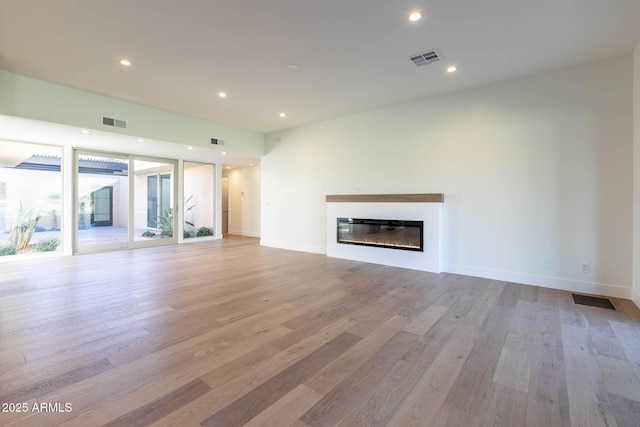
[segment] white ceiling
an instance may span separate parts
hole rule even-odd
[[[640,0],[408,0],[179,0],[0,0],[0,69],[216,122],[264,132],[268,132],[478,85],[630,53],[640,40]],[[417,68],[406,57],[435,47],[444,56],[443,62]],[[406,21],[407,14],[416,8],[424,12],[426,18],[414,25]],[[456,64],[460,70],[451,76],[444,71],[449,64]],[[133,65],[126,69],[116,62],[121,58],[129,58]],[[229,93],[225,100],[217,96],[219,90]],[[297,71],[288,67],[292,62],[301,66]],[[288,113],[285,119],[278,117],[281,111]]]

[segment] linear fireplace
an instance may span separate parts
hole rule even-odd
[[[348,244],[379,247],[403,250],[423,252],[423,221],[393,220],[369,219],[347,218],[337,218],[337,242],[343,244]]]

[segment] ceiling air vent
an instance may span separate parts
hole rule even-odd
[[[116,127],[121,128],[126,128],[126,122],[125,120],[117,119],[106,117],[102,117],[102,124],[106,126]]]
[[[430,64],[441,60],[442,58],[438,52],[434,49],[427,51],[419,54],[413,55],[408,58],[417,66],[421,66]]]

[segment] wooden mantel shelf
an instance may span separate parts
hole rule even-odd
[[[326,202],[414,202],[423,203],[427,202],[440,203],[444,202],[444,194],[440,193],[432,193],[428,194],[374,194],[366,195],[368,194],[346,195],[326,195]]]

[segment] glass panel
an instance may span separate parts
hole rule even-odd
[[[113,203],[112,199],[113,191],[113,186],[107,186],[99,189],[94,192],[94,224],[109,225],[109,226],[113,225],[113,220],[112,209]]]
[[[158,193],[157,189],[158,185],[158,179],[157,175],[148,175],[147,178],[147,227],[153,228],[157,228],[158,212]]]
[[[85,153],[77,153],[78,176],[77,183],[77,229],[78,252],[93,250],[106,245],[127,247],[128,242],[128,159],[123,156],[108,155]]]
[[[160,176],[160,210],[161,214],[163,214],[171,209],[172,204],[171,203],[172,186],[171,179],[170,175],[165,174]]]
[[[134,224],[133,239],[138,242],[171,239],[175,242],[174,229],[175,225],[174,214],[172,207],[174,203],[173,198],[173,187],[174,163],[168,161],[133,159],[134,175]]]
[[[60,227],[62,223],[62,179],[60,169],[62,152],[60,148],[31,144],[2,141],[2,150],[0,150],[0,256],[18,255],[32,253],[58,251],[62,250]]]
[[[184,195],[185,199],[184,206],[185,238],[201,237],[212,236],[214,231],[214,187],[214,165],[190,162],[184,162]]]
[[[418,251],[423,251],[423,221],[392,220],[376,219],[337,218],[337,239],[338,243],[380,247],[405,250]]]

